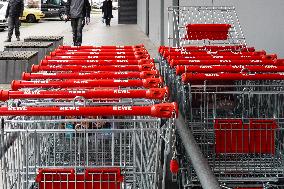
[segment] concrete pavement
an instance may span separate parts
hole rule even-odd
[[[157,46],[155,46],[143,32],[139,29],[137,25],[117,25],[117,11],[114,11],[114,18],[111,23],[111,27],[107,27],[102,23],[101,14],[92,14],[91,21],[90,25],[86,25],[83,32],[83,45],[127,45],[144,44],[149,51],[152,57],[157,57]],[[71,26],[70,22],[65,23],[64,21],[60,21],[55,19],[50,19],[48,20],[44,20],[39,23],[30,25],[26,25],[21,28],[21,40],[28,36],[47,35],[60,35],[64,36],[64,44],[68,45],[72,45],[72,39]],[[3,32],[0,32],[0,50],[4,50],[4,42],[7,37],[7,31]],[[11,39],[15,41],[15,38]]]

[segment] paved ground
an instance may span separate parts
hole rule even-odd
[[[126,45],[145,44],[151,55],[155,58],[157,51],[157,47],[155,47],[144,33],[140,31],[137,25],[117,25],[117,13],[115,12],[111,27],[106,27],[102,22],[101,18],[101,14],[92,14],[91,23],[84,28],[83,39],[83,45]],[[64,21],[60,21],[56,19],[50,19],[48,20],[44,20],[39,23],[35,24],[30,24],[24,23],[21,29],[21,37],[22,39],[29,36],[40,35],[62,35],[65,37],[64,42],[65,44],[70,45],[72,44],[72,38],[70,22],[65,23]],[[7,31],[3,31],[5,32],[0,32],[0,50],[3,50],[5,40],[7,36]]]

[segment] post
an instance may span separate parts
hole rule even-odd
[[[192,133],[189,128],[185,125],[185,121],[183,117],[182,118],[181,113],[180,112],[178,118],[176,121],[176,127],[179,135],[181,139],[187,154],[189,157],[203,189],[220,189],[220,186],[206,159],[204,158],[202,153],[199,147],[194,138]]]

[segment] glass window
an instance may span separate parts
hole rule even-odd
[[[50,4],[59,5],[61,5],[61,0],[49,0]]]

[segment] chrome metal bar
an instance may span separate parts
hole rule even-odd
[[[185,124],[185,121],[180,112],[178,118],[176,121],[176,125],[178,133],[181,138],[183,144],[187,154],[189,157],[197,175],[201,184],[203,189],[220,189],[220,186],[207,161],[203,156],[202,152],[201,151],[190,130]]]

